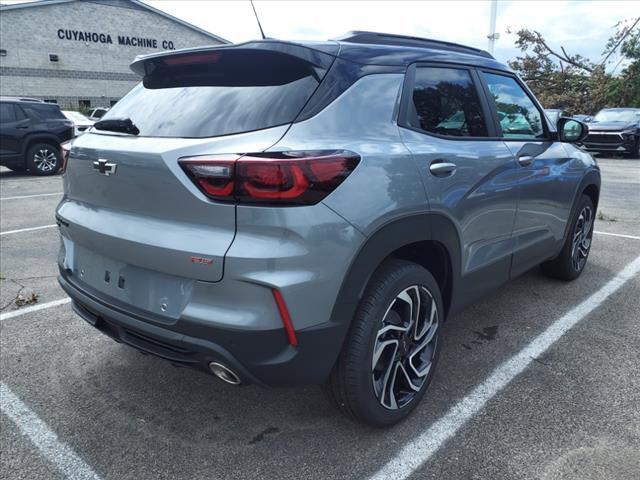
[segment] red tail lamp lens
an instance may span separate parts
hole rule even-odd
[[[198,187],[209,197],[217,200],[234,201],[251,204],[298,205],[316,204],[338,187],[357,166],[360,157],[352,152],[331,150],[333,151],[299,151],[247,154],[241,157],[233,156],[190,157],[181,159],[180,164]]]

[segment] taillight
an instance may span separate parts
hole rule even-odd
[[[179,162],[183,169],[205,195],[213,199],[250,204],[306,205],[317,203],[338,187],[356,167],[361,157],[352,152],[340,150],[330,151],[296,151],[257,153],[244,155],[206,156],[182,158]]]
[[[67,164],[72,142],[68,141],[61,144],[61,156],[62,160],[60,169],[59,170],[60,173],[63,173],[66,169]]]

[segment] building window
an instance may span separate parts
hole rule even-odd
[[[79,107],[82,109],[87,109],[91,108],[91,104],[90,100],[79,100]]]

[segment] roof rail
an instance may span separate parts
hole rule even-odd
[[[401,35],[362,31],[350,31],[344,35],[333,40],[344,42],[365,44],[392,45],[411,47],[428,48],[451,51],[480,56],[493,59],[494,57],[487,51],[450,42]]]

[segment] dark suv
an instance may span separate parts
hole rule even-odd
[[[62,166],[61,144],[73,138],[73,123],[64,116],[57,105],[26,99],[0,97],[0,164],[14,171],[28,171],[36,175],[51,175],[56,173]]]
[[[620,153],[625,154],[632,158],[639,158],[640,154],[640,108],[608,108],[600,111],[594,116],[589,125],[589,134],[584,140],[584,147],[589,151],[596,152],[604,154],[609,153]]]
[[[601,177],[592,156],[573,145],[587,133],[581,121],[563,118],[553,125],[522,80],[486,52],[450,43],[362,32],[335,41],[298,43],[271,40],[159,53],[137,58],[131,67],[143,80],[86,133],[74,140],[64,181],[66,192],[56,211],[62,237],[59,280],[77,313],[98,330],[120,342],[178,365],[206,371],[231,384],[252,382],[272,386],[324,382],[339,408],[358,419],[378,426],[396,423],[418,404],[433,376],[442,342],[442,323],[454,312],[538,264],[549,276],[566,280],[578,278],[588,260]]]

